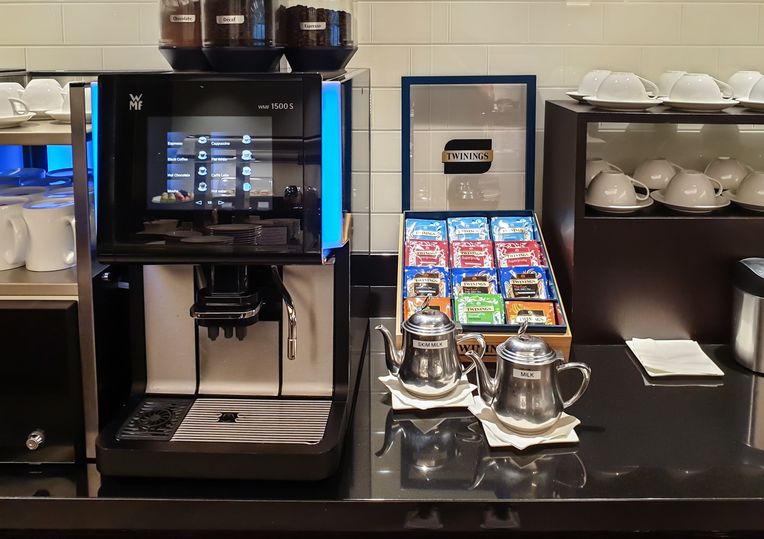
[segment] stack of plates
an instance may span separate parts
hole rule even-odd
[[[287,244],[287,226],[261,226],[261,232],[256,241],[256,245],[268,246],[283,245]]]
[[[180,239],[180,243],[187,244],[219,245],[233,244],[233,238],[225,236],[190,236]]]
[[[213,236],[225,236],[232,237],[234,245],[253,245],[257,244],[262,232],[262,226],[253,224],[239,223],[223,224],[211,225],[207,227],[208,232]]]

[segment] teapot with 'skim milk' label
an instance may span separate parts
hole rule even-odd
[[[429,296],[423,308],[415,312],[402,324],[403,336],[403,349],[398,351],[391,333],[386,327],[379,325],[374,328],[382,333],[385,345],[385,355],[387,367],[392,375],[397,376],[404,389],[416,397],[433,399],[445,396],[455,389],[465,372],[472,370],[472,366],[465,370],[460,361],[457,344],[470,339],[477,341],[480,352],[470,351],[466,354],[474,361],[480,361],[486,350],[486,344],[482,335],[475,333],[461,334],[461,327],[455,323],[443,312],[429,307]]]

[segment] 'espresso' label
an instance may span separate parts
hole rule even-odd
[[[429,341],[413,339],[413,347],[417,349],[423,349],[427,350],[436,349],[444,349],[448,348],[449,344],[448,340]]]
[[[217,24],[242,24],[246,21],[244,15],[217,15],[216,20]]]
[[[300,22],[300,29],[303,31],[318,31],[326,29],[326,22]]]
[[[515,378],[529,380],[541,380],[541,372],[536,370],[514,369],[512,372],[512,376]]]
[[[196,23],[196,15],[192,14],[185,14],[177,15],[179,14],[170,15],[170,22],[175,23]]]

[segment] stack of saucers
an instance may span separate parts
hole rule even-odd
[[[207,227],[208,232],[213,236],[225,236],[232,237],[234,245],[253,245],[257,244],[263,228],[259,225],[242,223],[234,223],[230,224],[221,224],[211,225]]]
[[[257,245],[268,246],[283,245],[287,244],[287,227],[282,225],[271,225],[266,224],[262,225],[258,225],[261,227],[261,231],[256,241]]]

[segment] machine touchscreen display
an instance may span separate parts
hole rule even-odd
[[[259,211],[270,211],[273,205],[272,125],[270,117],[155,117],[149,119],[148,148],[152,156],[149,160],[147,202],[151,209],[179,209]]]

